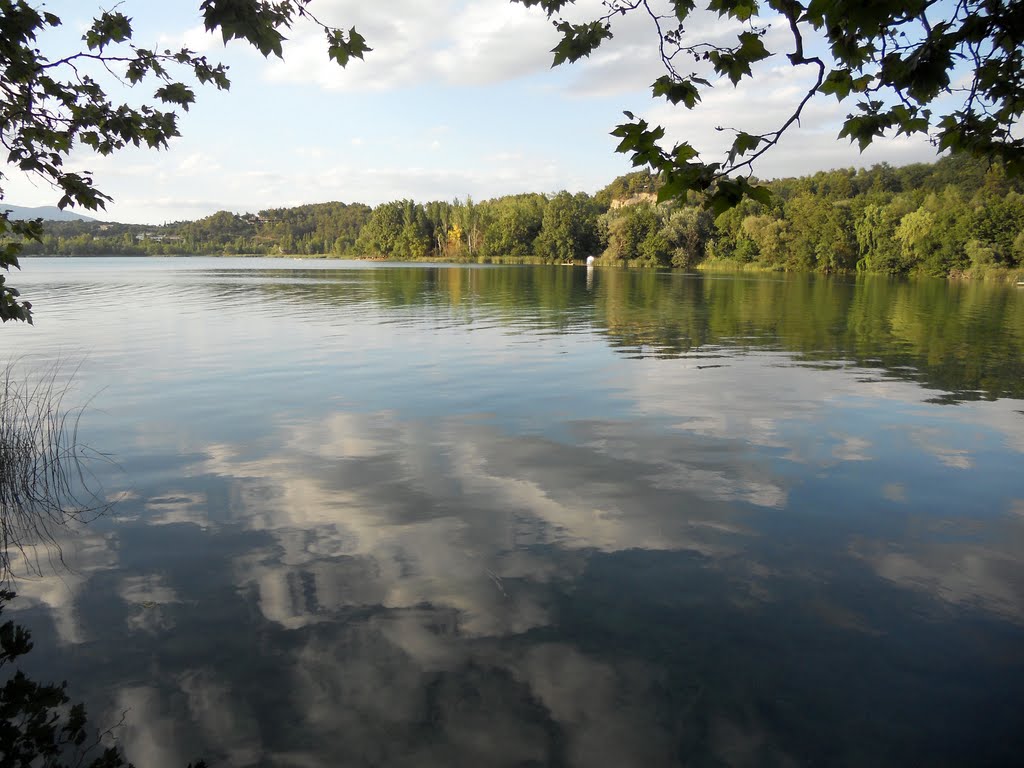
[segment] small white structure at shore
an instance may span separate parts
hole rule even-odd
[[[592,255],[587,257],[586,261],[586,265],[589,267],[593,266],[595,261],[595,257]]]

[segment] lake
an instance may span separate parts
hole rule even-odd
[[[93,724],[111,726],[136,765],[180,768],[201,756],[213,765],[540,766],[1017,766],[1024,742],[1024,288],[955,282],[711,274],[529,266],[465,266],[259,259],[35,259],[10,279],[35,306],[36,326],[4,326],[4,352],[23,371],[76,370],[69,403],[85,406],[78,437],[95,451],[89,486],[114,502],[109,515],[58,536],[65,564],[18,583],[10,611],[35,634],[26,669],[39,677],[68,680],[73,699],[87,702]]]

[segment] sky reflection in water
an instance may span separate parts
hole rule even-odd
[[[89,443],[116,454],[120,467],[97,467],[117,512],[63,542],[70,571],[18,584],[20,617],[35,631],[34,669],[69,680],[100,722],[115,722],[129,709],[120,739],[137,765],[180,766],[201,755],[218,764],[532,765],[1010,765],[1024,746],[1024,403],[1019,399],[1024,297],[997,287],[678,276],[549,268],[324,268],[323,264],[194,260],[31,260],[21,281],[40,311],[35,329],[9,329],[12,354],[81,360],[78,390],[95,395],[84,424]]]

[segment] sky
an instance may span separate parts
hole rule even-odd
[[[130,149],[102,158],[77,148],[67,162],[69,169],[92,171],[98,188],[114,198],[96,218],[153,225],[202,217],[222,209],[238,213],[328,201],[378,203],[403,198],[418,200],[484,199],[521,192],[596,191],[633,167],[608,133],[624,119],[624,109],[666,128],[671,140],[687,139],[708,161],[718,158],[729,137],[716,126],[738,127],[754,133],[779,126],[807,86],[811,73],[788,66],[784,26],[776,20],[765,37],[769,50],[779,51],[738,87],[719,82],[693,112],[650,97],[650,85],[662,72],[654,29],[647,18],[626,16],[613,27],[615,37],[586,60],[552,69],[550,52],[560,37],[542,11],[503,0],[313,0],[311,8],[325,24],[359,30],[374,51],[343,69],[328,60],[322,33],[311,24],[298,23],[289,31],[283,59],[266,59],[245,44],[204,32],[198,0],[123,0],[116,8],[132,18],[136,44],[176,50],[183,45],[230,66],[231,90],[198,89],[196,104],[180,119],[181,134],[166,150]],[[931,161],[935,152],[923,137],[879,140],[864,153],[837,136],[841,121],[853,107],[828,96],[813,100],[802,122],[755,168],[760,178],[801,175],[834,168]],[[61,16],[64,25],[38,45],[52,59],[81,48],[81,37],[100,5],[89,0],[52,0],[35,4]],[[54,205],[61,195],[44,182],[5,168],[3,201],[20,206]],[[686,31],[696,39],[718,39],[737,31],[737,22],[705,13],[691,20]],[[150,95],[155,83],[127,91],[108,79],[113,97],[136,103]],[[573,19],[593,18],[601,9],[598,0],[579,0],[570,12]]]

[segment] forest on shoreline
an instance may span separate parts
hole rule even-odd
[[[597,193],[516,194],[483,201],[392,201],[373,207],[359,203],[330,202],[241,214],[222,211],[202,219],[151,226],[92,221],[46,222],[41,242],[26,242],[26,255],[287,255],[457,261],[528,260],[556,263],[596,256],[602,264],[691,268],[757,269],[831,273],[840,272],[1010,278],[1024,276],[1024,180],[1008,177],[1000,166],[958,157],[900,167],[879,164],[869,169],[843,169],[766,182],[773,195],[767,204],[748,199],[716,217],[698,196],[657,204],[658,179],[643,170],[622,176]]]

